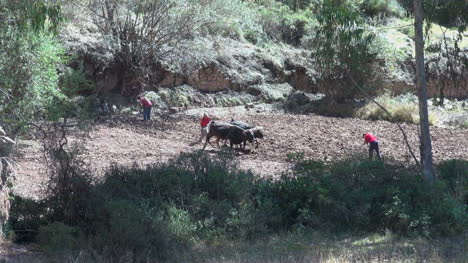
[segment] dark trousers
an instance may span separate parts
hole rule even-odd
[[[373,152],[375,151],[377,155],[378,160],[381,160],[381,154],[380,154],[378,141],[372,141],[374,142],[370,142],[369,151],[369,159],[372,160],[373,158]]]
[[[145,120],[150,120],[151,110],[152,107],[150,106],[146,106],[148,107],[144,107],[143,112],[144,121]]]

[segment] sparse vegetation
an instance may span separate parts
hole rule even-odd
[[[380,104],[386,108],[391,114],[390,116],[374,103],[372,102],[367,103],[364,107],[361,108],[356,111],[356,117],[363,119],[372,120],[384,120],[392,122],[412,123],[415,124],[419,123],[419,119],[417,102],[417,98],[413,95],[410,94],[393,97],[387,94],[379,97],[375,100]],[[437,119],[435,115],[431,113],[429,115],[429,121],[430,125],[434,125],[437,123]]]

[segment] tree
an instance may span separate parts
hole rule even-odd
[[[313,47],[315,50],[314,57],[317,63],[322,79],[331,84],[327,91],[328,95],[335,98],[360,95],[375,102],[386,114],[393,118],[392,114],[374,99],[371,94],[376,91],[367,85],[366,89],[364,85],[375,80],[376,73],[372,66],[376,59],[376,53],[371,51],[370,46],[374,38],[373,34],[366,34],[363,28],[364,22],[360,16],[358,11],[354,10],[343,1],[339,0],[325,0],[318,17],[319,25]],[[396,123],[403,136],[406,145],[416,164],[420,165],[408,141],[407,136],[403,128],[397,123]]]
[[[466,80],[464,76],[468,66],[466,62],[468,58],[459,46],[463,39],[463,34],[468,24],[468,1],[448,0],[435,0],[427,1],[423,2],[426,12],[424,19],[427,24],[427,33],[431,27],[435,26],[434,23],[438,24],[442,32],[442,38],[437,46],[438,52],[438,57],[427,62],[427,67],[434,69],[429,76],[434,77],[438,80],[439,98],[439,105],[444,105],[445,92],[448,85],[456,89],[457,88],[463,87],[462,82],[466,85]],[[458,28],[458,34],[453,37],[447,37],[448,28],[454,28]]]
[[[319,2],[318,1],[310,0],[279,0],[279,2],[281,2],[287,5],[295,12],[296,12],[300,9],[304,9],[308,7],[311,3],[315,2]]]
[[[199,15],[211,1],[165,0],[145,0],[141,1],[131,0],[92,0],[90,6],[94,21],[104,35],[110,40],[111,48],[117,63],[121,65],[124,73],[121,92],[127,94],[136,92],[127,88],[140,87],[148,82],[152,67],[158,60],[174,51],[174,47],[183,39],[188,38],[203,22],[204,17]]]
[[[326,90],[327,95],[338,101],[347,98],[351,98],[360,93],[359,89],[349,84],[351,79],[357,82],[358,87],[369,87],[370,79],[375,79],[377,75],[373,65],[376,61],[377,53],[370,48],[375,36],[372,32],[366,31],[365,22],[358,10],[347,4],[346,1],[332,0],[324,0],[322,7],[317,17],[318,23],[318,27],[313,45],[313,58],[314,58],[323,82],[329,84]]]
[[[419,103],[420,127],[420,145],[421,167],[424,178],[431,184],[434,180],[434,175],[432,153],[432,148],[428,116],[427,93],[425,74],[424,51],[423,24],[423,9],[422,0],[414,0],[415,30],[415,40],[416,62],[416,77],[418,93]]]
[[[15,1],[11,0],[0,1],[0,102],[0,122],[9,133],[14,137],[19,129],[26,123],[43,112],[44,107],[52,102],[55,97],[59,96],[58,85],[59,76],[56,69],[57,64],[61,59],[61,51],[56,41],[51,33],[56,31],[62,20],[60,5],[50,4],[46,1],[36,0]]]
[[[48,100],[49,91],[53,90],[57,85],[57,73],[53,64],[56,56],[52,56],[45,58],[46,48],[51,39],[41,34],[45,31],[55,31],[61,22],[60,6],[47,4],[46,1],[36,0],[25,0],[21,1],[9,0],[0,0],[0,174],[1,178],[0,185],[0,195],[8,197],[9,188],[7,184],[7,176],[15,171],[13,163],[10,157],[17,131],[28,121],[34,117],[34,113],[41,109]],[[2,226],[7,219],[8,213],[2,209],[8,210],[8,199],[2,200],[3,204],[0,208],[0,234],[2,234]],[[49,90],[48,84],[52,84],[56,83]]]

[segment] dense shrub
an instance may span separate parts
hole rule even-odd
[[[19,128],[24,128],[26,122],[38,117],[42,117],[48,113],[47,110],[53,104],[56,99],[65,97],[61,92],[58,85],[60,75],[57,70],[57,66],[63,62],[63,49],[57,39],[47,34],[40,34],[9,32],[0,22],[0,37],[2,40],[0,47],[0,84],[2,92],[0,92],[0,120],[6,129],[19,131]],[[19,35],[14,36],[15,33]]]
[[[38,231],[37,240],[39,245],[44,248],[47,253],[53,254],[59,252],[65,253],[79,248],[79,244],[80,232],[77,227],[71,227],[64,224],[60,222],[54,222],[49,224],[40,226]]]
[[[438,167],[438,172],[439,178],[445,182],[450,192],[454,198],[465,203],[465,205],[468,205],[468,161],[464,160],[452,160],[441,163]]]
[[[55,206],[61,202],[28,203],[23,201],[19,202],[13,207],[12,228],[20,234],[22,229],[35,229],[27,239],[37,238],[43,246],[49,250],[55,249],[62,251],[80,246],[112,260],[144,261],[149,258],[163,260],[174,259],[174,251],[188,251],[197,241],[230,238],[243,240],[260,238],[266,234],[308,228],[326,229],[334,231],[384,232],[388,230],[404,235],[413,234],[427,236],[440,234],[448,235],[457,233],[467,227],[467,206],[458,200],[460,172],[466,171],[466,162],[455,161],[445,163],[439,168],[441,180],[432,187],[428,187],[417,173],[409,169],[376,161],[352,159],[329,165],[303,159],[303,155],[291,154],[291,170],[277,180],[256,178],[252,173],[239,170],[229,151],[212,156],[202,151],[183,155],[167,163],[141,168],[113,167],[99,183],[85,184],[81,181],[70,181],[69,184],[79,183],[71,190],[85,186],[83,200],[71,208],[80,214],[70,220],[57,213]]]
[[[18,242],[30,242],[35,241],[39,227],[48,223],[46,218],[42,217],[46,212],[47,208],[44,203],[39,201],[27,199],[22,198],[18,196],[13,196],[11,199],[10,215],[7,228],[6,235],[11,237],[14,240]]]
[[[379,84],[383,79],[383,75],[378,65],[378,53],[373,44],[374,43],[376,34],[371,30],[367,26],[364,19],[356,8],[349,1],[341,1],[325,0],[317,15],[317,19],[318,23],[315,36],[311,46],[312,56],[317,67],[317,71],[325,86],[325,94],[339,102],[343,102],[347,99],[355,98],[363,95],[363,89],[367,93],[374,94],[382,88]]]
[[[393,16],[402,17],[405,15],[405,11],[400,5],[397,0],[363,0],[361,4],[360,3],[360,7],[364,14],[371,17],[380,15],[389,16]]]
[[[276,226],[293,226],[298,224],[324,228],[328,227],[335,230],[384,231],[388,229],[401,234],[417,233],[424,235],[435,233],[449,234],[461,230],[466,223],[466,208],[460,203],[449,197],[443,185],[438,185],[432,190],[427,188],[421,177],[417,176],[406,169],[378,162],[355,160],[347,160],[327,167],[315,162],[301,161],[296,164],[293,176],[286,177],[273,184],[270,188],[263,192],[263,203],[270,199],[274,200],[275,206],[273,212],[276,216]],[[441,199],[434,199],[433,196],[439,196]]]
[[[296,46],[300,45],[303,37],[308,34],[310,34],[311,29],[310,25],[314,23],[314,15],[310,9],[298,10],[295,11],[286,5],[274,0],[264,0],[249,5],[250,9],[258,13],[259,19],[257,23],[262,27],[268,39],[275,41],[281,41]]]
[[[88,94],[92,92],[95,88],[95,84],[91,80],[87,73],[85,71],[82,65],[80,68],[76,69],[69,68],[64,73],[61,80],[61,86],[63,93],[70,97],[73,97],[79,95]]]
[[[238,40],[246,40],[255,44],[261,43],[267,40],[267,37],[259,21],[259,15],[256,9],[250,7],[248,2],[237,0],[227,1],[217,0],[211,2],[211,4],[206,7],[205,13],[209,22],[204,24],[201,28],[202,34],[219,35]]]

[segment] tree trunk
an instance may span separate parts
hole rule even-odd
[[[423,15],[422,0],[414,0],[415,24],[415,41],[416,63],[416,75],[419,103],[420,127],[421,135],[420,140],[421,162],[422,173],[425,179],[431,184],[434,180],[434,175],[432,155],[432,149],[429,125],[428,116],[427,93],[426,81],[425,77],[424,56],[423,22]]]

